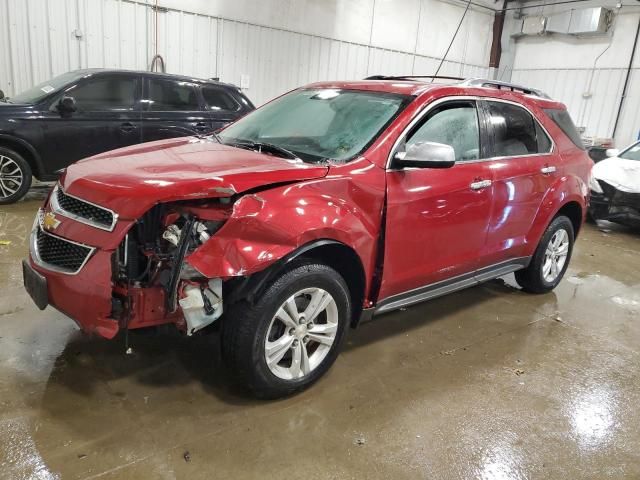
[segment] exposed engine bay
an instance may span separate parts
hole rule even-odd
[[[125,328],[136,328],[163,323],[174,323],[189,336],[218,320],[223,312],[222,278],[207,278],[185,261],[189,255],[209,240],[222,226],[231,213],[232,202],[230,197],[197,201],[179,202],[156,205],[139,219],[130,230],[112,257],[113,284],[112,315]]]

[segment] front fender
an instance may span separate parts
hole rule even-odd
[[[0,133],[0,145],[7,145],[9,148],[14,145],[29,152],[32,162],[28,161],[31,159],[24,159],[29,162],[35,176],[39,177],[43,175],[45,171],[43,167],[42,161],[40,156],[36,149],[27,141],[19,137],[4,133]]]
[[[533,223],[526,237],[526,242],[529,246],[527,254],[533,255],[542,236],[550,223],[560,210],[563,207],[571,202],[575,202],[580,206],[582,214],[581,223],[583,222],[586,214],[589,189],[586,184],[579,176],[573,175],[566,175],[557,179],[551,188],[547,190]]]
[[[243,196],[234,205],[233,212],[225,224],[212,238],[186,258],[187,262],[208,278],[248,276],[264,269],[301,246],[318,239],[328,239],[337,241],[351,247],[360,257],[368,284],[375,260],[375,251],[380,230],[384,183],[381,190],[362,188],[349,178],[339,177],[309,181]]]

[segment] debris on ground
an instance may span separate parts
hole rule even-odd
[[[83,459],[87,457],[87,455],[85,454],[78,454],[77,457],[79,459]]]
[[[455,353],[455,349],[451,349],[453,350],[449,350],[441,351],[440,354],[445,355],[453,355]]]
[[[190,462],[191,458],[190,456],[190,452],[189,451],[185,451],[183,455],[185,462]]]
[[[516,368],[518,369],[513,369],[513,373],[517,376],[519,376],[525,373],[524,370],[520,369]]]
[[[561,316],[557,314],[553,316],[553,320],[554,320],[560,323],[565,323],[561,317]]]
[[[357,445],[362,446],[360,445],[365,445],[366,441],[365,437],[362,435],[358,435],[354,440],[354,444]]]
[[[11,245],[12,242],[8,240],[0,240],[0,246],[6,246]]]

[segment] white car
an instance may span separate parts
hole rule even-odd
[[[615,149],[607,150],[608,158],[594,165],[591,176],[590,185],[591,192],[590,213],[594,220],[606,220],[634,227],[640,227],[640,140],[622,151]]]

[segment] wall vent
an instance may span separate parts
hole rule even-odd
[[[550,33],[572,35],[576,36],[595,35],[603,35],[607,33],[611,25],[613,17],[612,10],[601,7],[576,9],[544,16],[526,16],[523,18],[521,31],[520,35],[541,35],[545,33]]]

